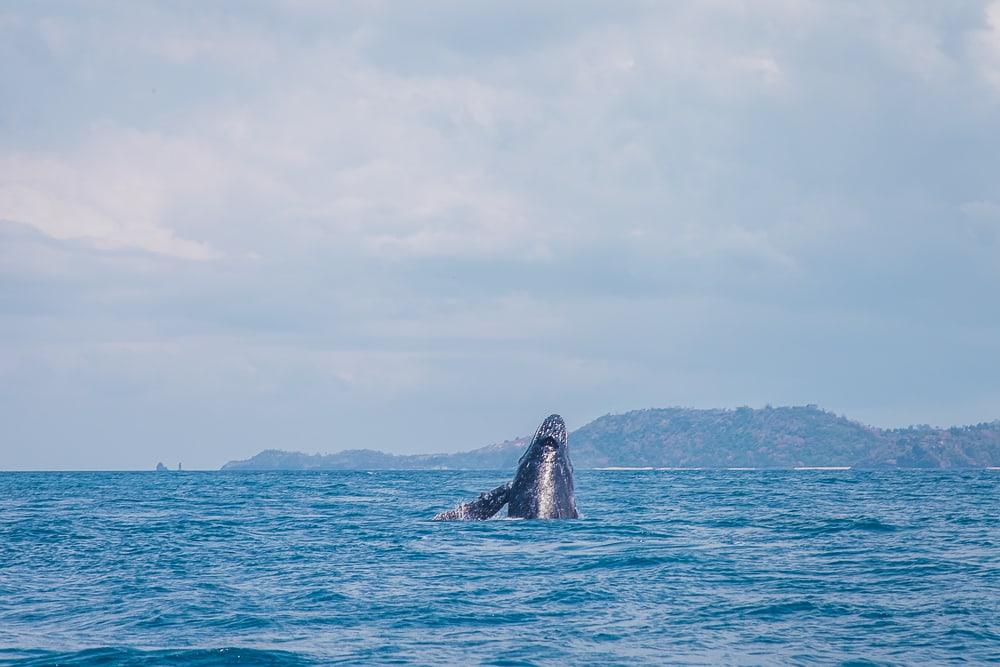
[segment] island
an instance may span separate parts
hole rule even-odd
[[[889,430],[871,427],[812,405],[801,406],[723,409],[659,408],[604,415],[571,433],[568,441],[576,468],[758,468],[762,469],[827,468],[882,469],[903,468],[926,469],[978,469],[1000,466],[1000,420],[944,429],[921,425]],[[396,455],[368,449],[350,449],[330,454],[309,454],[270,449],[250,458],[224,464],[223,470],[424,469],[511,469],[526,448],[526,439],[521,437],[464,452],[444,454]]]

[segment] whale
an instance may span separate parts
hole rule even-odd
[[[494,516],[506,505],[508,518],[539,519],[574,519],[579,517],[575,499],[573,469],[569,452],[566,424],[560,415],[552,414],[541,423],[525,452],[520,459],[513,479],[491,490],[483,492],[476,499],[435,515],[434,520],[442,521],[467,520],[485,520]]]

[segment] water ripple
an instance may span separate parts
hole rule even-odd
[[[475,523],[435,523],[432,514],[504,481],[502,473],[431,471],[425,472],[205,473],[0,473],[0,663],[32,665],[167,664],[313,664],[415,662],[426,664],[816,663],[874,664],[1000,661],[1000,476],[990,472],[728,471],[579,471],[576,485],[582,520],[553,522],[493,520]]]

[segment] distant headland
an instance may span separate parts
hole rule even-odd
[[[943,429],[921,426],[897,429],[873,428],[810,405],[806,406],[722,409],[697,409],[679,408],[649,409],[602,416],[571,433],[569,443],[576,468],[838,468],[887,469],[891,468],[968,469],[1000,466],[1000,421]],[[450,454],[396,455],[365,449],[346,450],[327,455],[266,450],[248,459],[226,463],[222,470],[425,469],[511,469],[527,446],[523,437],[464,452]]]

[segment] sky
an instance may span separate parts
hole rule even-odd
[[[818,2],[789,0],[674,2],[39,2],[0,3],[0,469],[151,469],[156,462],[208,469],[271,447],[318,453],[365,447],[400,453],[459,451],[530,433],[546,414],[560,412],[572,430],[603,414],[649,407],[813,404],[875,426],[966,424],[1000,419],[1000,2]]]

